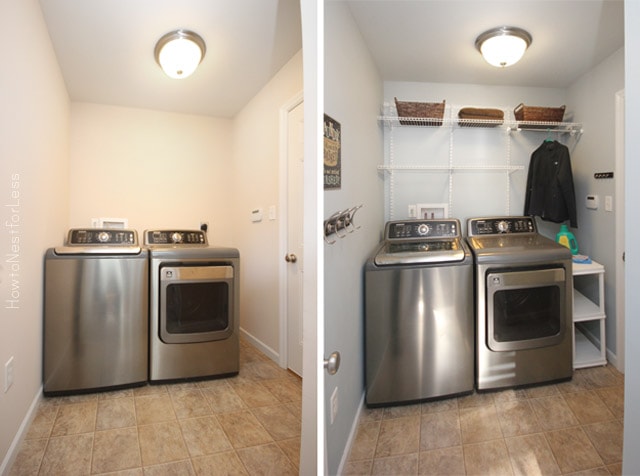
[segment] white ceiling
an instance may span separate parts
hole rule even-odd
[[[299,0],[39,0],[71,100],[232,118],[302,47]],[[199,33],[205,40],[207,48],[206,56],[197,71],[189,78],[178,80],[167,78],[155,62],[153,54],[156,41],[164,34],[178,28],[187,28]]]
[[[376,62],[384,80],[526,86],[533,87],[566,87],[624,45],[623,0],[414,0],[348,0],[352,14]],[[533,36],[533,42],[521,61],[515,65],[504,69],[496,68],[487,64],[475,48],[475,38],[485,31],[498,26],[513,26],[525,29]],[[331,33],[329,24],[326,35]]]

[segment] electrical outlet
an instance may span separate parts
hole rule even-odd
[[[14,358],[13,356],[5,363],[4,382],[4,392],[6,393],[12,385],[14,380],[14,366],[13,364]]]
[[[331,414],[330,423],[333,424],[338,412],[338,388],[336,387],[333,392],[330,399],[330,410]]]
[[[408,217],[411,218],[416,218],[417,216],[417,209],[416,205],[409,205],[408,208]]]

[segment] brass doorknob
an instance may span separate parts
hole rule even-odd
[[[294,263],[297,261],[297,257],[295,254],[291,253],[292,254],[287,254],[285,257],[285,261],[287,262]]]

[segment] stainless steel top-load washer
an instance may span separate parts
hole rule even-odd
[[[45,258],[43,362],[44,395],[87,392],[102,389],[143,384],[147,381],[148,363],[148,254],[139,245],[136,232],[132,230],[98,229],[74,229],[69,231],[65,246],[48,249]]]
[[[149,250],[150,272],[150,361],[149,378],[151,382],[232,375],[239,373],[239,277],[240,257],[236,248],[209,247],[205,231],[199,230],[146,230],[145,243]]]
[[[471,253],[461,236],[460,223],[455,219],[390,221],[386,225],[384,239],[365,264],[365,334],[366,402],[368,406],[382,406],[431,399],[472,392],[474,387],[473,263]]]
[[[477,390],[485,390],[522,386],[571,379],[573,370],[572,359],[572,256],[568,249],[539,234],[534,217],[486,217],[469,219],[467,225],[467,241],[474,255],[477,331],[476,358]]]

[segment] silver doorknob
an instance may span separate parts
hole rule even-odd
[[[295,254],[291,253],[292,254],[287,254],[285,257],[285,261],[287,262],[294,263],[297,261],[297,257]]]
[[[336,374],[339,369],[340,363],[340,352],[334,351],[329,357],[329,358],[324,360],[324,367],[330,375]]]

